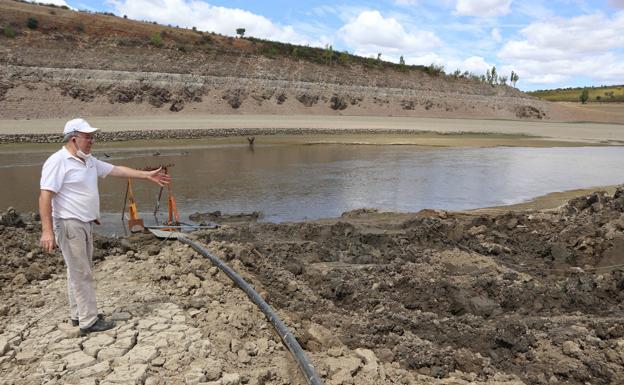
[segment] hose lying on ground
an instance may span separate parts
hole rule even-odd
[[[308,359],[303,350],[291,332],[275,312],[254,289],[239,275],[220,259],[209,252],[208,250],[184,236],[176,238],[181,242],[188,245],[203,256],[211,260],[211,262],[226,274],[237,284],[260,309],[271,323],[288,349],[296,360],[306,380],[309,385],[323,385],[322,381],[316,372],[312,364]]]

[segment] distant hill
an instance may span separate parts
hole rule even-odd
[[[73,11],[65,7],[47,6],[12,0],[0,0],[0,119],[31,119],[76,116],[118,116],[172,114],[333,114],[397,116],[575,120],[610,120],[609,116],[588,111],[581,112],[541,100],[506,85],[490,84],[471,74],[445,74],[441,67],[400,65],[375,58],[364,58],[337,51],[263,40],[252,37],[237,38],[190,29],[132,20],[115,15]]]
[[[545,100],[559,102],[559,101],[572,102],[580,102],[580,96],[585,88],[588,92],[588,103],[597,102],[605,103],[614,102],[624,102],[624,85],[617,85],[613,86],[587,87],[567,88],[563,89],[561,88],[549,90],[539,90],[531,92],[527,92],[528,94]]]

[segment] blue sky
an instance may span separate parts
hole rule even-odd
[[[402,55],[408,64],[443,65],[447,73],[458,69],[479,74],[496,65],[499,74],[508,76],[513,69],[521,77],[516,86],[522,90],[612,84],[624,84],[624,0],[554,0],[548,1],[520,0],[386,0],[370,1],[310,0],[306,1],[178,0],[49,0],[57,4],[65,4],[75,9],[111,12],[134,19],[146,20],[232,35],[238,27],[246,28],[246,35],[275,40],[322,47],[329,44],[336,50],[374,57],[381,53],[383,59],[397,62]]]

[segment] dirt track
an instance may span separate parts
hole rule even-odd
[[[194,233],[194,237],[244,275],[288,323],[328,384],[477,384],[612,384],[624,382],[624,329],[621,324],[624,283],[624,187],[612,194],[597,193],[574,199],[557,210],[510,212],[494,215],[425,211],[415,214],[389,214],[359,210],[330,221],[275,224],[247,222],[224,224],[220,229]],[[2,218],[2,283],[0,376],[9,383],[69,383],[79,375],[109,383],[134,381],[158,385],[168,378],[175,383],[270,384],[303,382],[275,334],[250,302],[207,262],[180,244],[165,244],[143,235],[124,240],[98,238],[98,277],[101,309],[121,320],[115,332],[79,339],[66,321],[61,257],[43,256],[36,246],[39,224],[30,217],[18,224],[5,214]]]
[[[505,120],[424,118],[409,117],[292,115],[288,116],[258,115],[189,115],[172,117],[161,116],[157,117],[89,118],[89,122],[100,129],[108,136],[128,131],[127,139],[136,138],[129,133],[143,133],[138,139],[153,139],[161,137],[176,137],[175,132],[184,137],[249,135],[251,129],[255,135],[270,134],[292,135],[323,134],[330,136],[340,133],[344,137],[352,133],[359,133],[358,142],[384,143],[382,135],[373,135],[380,132],[402,134],[401,142],[428,145],[463,146],[519,145],[524,146],[602,144],[621,145],[624,141],[624,126],[619,124],[546,122],[528,122]],[[0,136],[43,135],[60,134],[66,119],[41,119],[37,120],[0,120]],[[49,142],[49,138],[42,138],[42,142]],[[335,136],[331,140],[344,140]],[[397,141],[392,135],[390,141]]]

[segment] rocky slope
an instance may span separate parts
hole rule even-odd
[[[467,79],[427,73],[415,68],[399,68],[395,65],[353,59],[320,63],[285,54],[266,54],[270,42],[229,38],[217,35],[132,21],[112,16],[88,14],[6,0],[0,0],[0,26],[11,26],[17,32],[14,37],[0,36],[0,119],[27,119],[89,115],[123,115],[239,113],[437,116],[572,120],[579,119],[571,109],[536,99],[507,86],[494,86]],[[154,33],[163,35],[163,44],[156,46],[149,43]],[[29,17],[38,19],[38,27],[30,30],[24,26]],[[603,114],[590,114],[581,119],[610,120]]]
[[[624,290],[624,186],[611,195],[597,193],[574,199],[557,210],[510,212],[494,215],[453,213],[427,210],[416,214],[396,214],[357,210],[334,220],[280,224],[245,222],[224,224],[221,228],[193,233],[192,237],[229,263],[251,283],[276,310],[294,332],[327,384],[611,384],[624,382],[624,329],[622,325]],[[118,320],[119,326],[111,332],[79,338],[67,322],[62,261],[58,253],[52,256],[41,253],[37,246],[39,224],[35,215],[20,215],[10,210],[2,215],[0,325],[0,376],[7,383],[96,383],[121,383],[304,384],[293,363],[260,312],[212,265],[182,244],[159,241],[143,234],[124,239],[98,237],[96,244],[98,291],[102,310]]]

